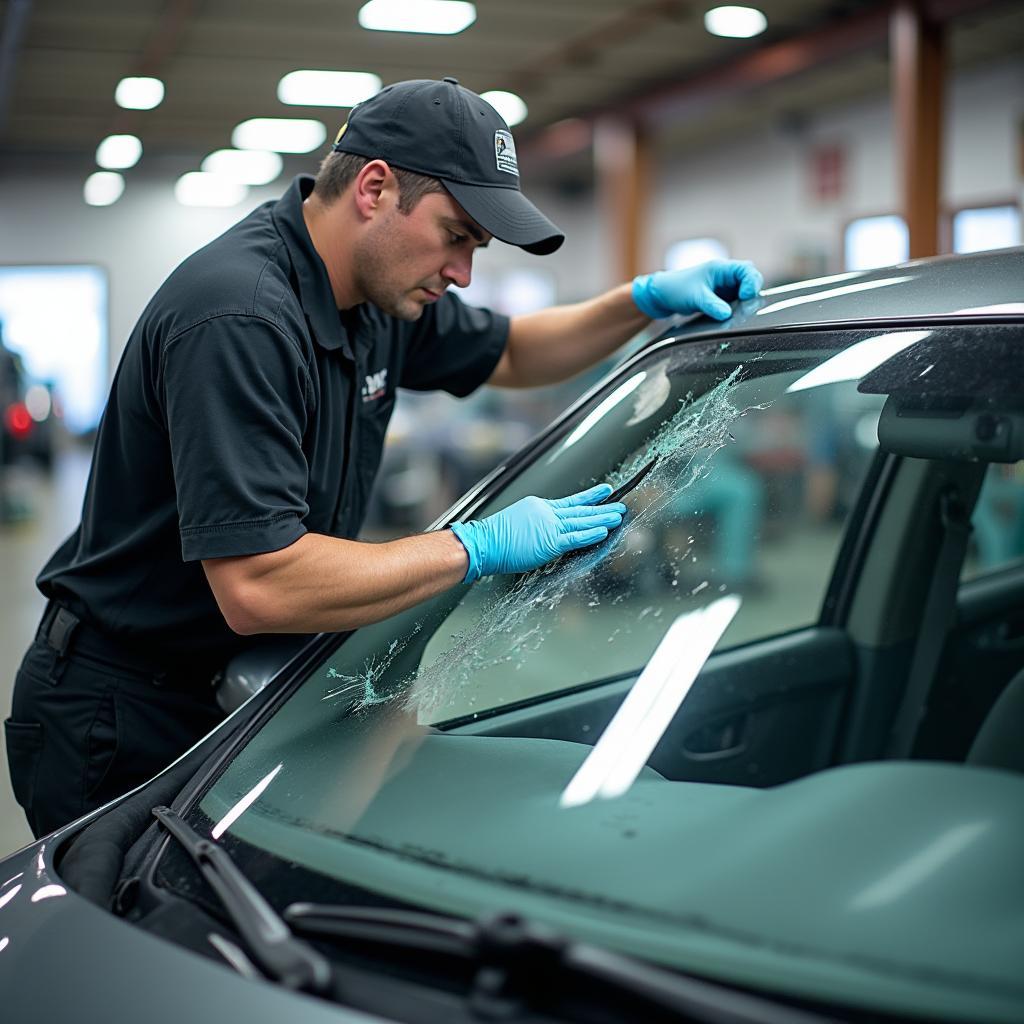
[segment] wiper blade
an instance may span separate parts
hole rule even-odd
[[[178,815],[168,807],[153,807],[152,814],[184,848],[219,899],[255,963],[267,977],[289,988],[322,995],[330,992],[333,976],[329,961],[316,950],[296,937],[286,923],[273,909],[223,848],[199,835]]]
[[[393,909],[293,902],[283,915],[297,932],[323,940],[351,940],[362,949],[368,942],[409,952],[448,955],[477,967],[469,998],[471,1010],[485,1017],[507,1016],[513,1008],[557,995],[571,975],[631,1000],[640,1000],[675,1019],[710,1024],[828,1024],[828,1019],[713,983],[684,976],[614,952],[567,939],[553,930],[509,912],[474,922],[452,917]]]

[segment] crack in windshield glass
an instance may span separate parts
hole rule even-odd
[[[521,669],[524,658],[539,649],[559,624],[552,614],[569,595],[594,609],[604,601],[619,603],[625,595],[608,596],[600,592],[598,569],[616,571],[616,562],[640,559],[645,551],[635,543],[680,492],[692,487],[709,473],[713,456],[733,440],[731,428],[736,419],[767,405],[736,406],[731,395],[743,376],[742,363],[698,399],[691,391],[678,401],[679,408],[605,477],[612,486],[620,485],[657,456],[659,462],[643,485],[633,492],[624,524],[601,544],[562,557],[515,580],[510,587],[502,577],[493,577],[476,584],[486,592],[480,613],[468,627],[454,631],[432,659],[395,680],[387,679],[392,667],[422,628],[421,622],[404,638],[392,640],[387,650],[368,657],[356,674],[346,674],[332,667],[325,672],[329,684],[321,699],[332,702],[348,698],[354,711],[404,699],[404,707],[426,718],[448,703],[454,694],[472,685],[482,670],[504,664],[513,671]],[[692,552],[694,537],[689,536],[686,544],[668,552],[675,587],[685,560],[697,561]],[[649,393],[638,390],[632,423],[640,410],[651,414]],[[659,383],[665,376],[665,362],[651,368],[650,382],[667,399]],[[638,621],[650,614],[659,619],[663,609],[650,606],[639,612]],[[707,578],[687,592],[693,596],[711,587]],[[613,643],[623,628],[620,624],[607,635],[607,643]]]

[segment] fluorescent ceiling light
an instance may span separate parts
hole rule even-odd
[[[121,108],[146,110],[152,109],[159,105],[164,98],[165,92],[164,84],[160,79],[149,77],[129,77],[121,80],[118,84],[115,91],[115,101]]]
[[[228,207],[236,205],[244,199],[248,190],[246,186],[226,179],[218,175],[202,172],[189,172],[179,177],[174,189],[176,200],[183,205],[203,207]]]
[[[110,170],[117,170],[130,168],[137,163],[142,153],[142,142],[134,135],[110,135],[99,144],[96,151],[96,162],[100,167]]]
[[[87,204],[97,206],[105,206],[110,205],[118,200],[124,191],[125,183],[123,176],[119,173],[106,171],[92,173],[87,179],[84,186],[84,197]]]
[[[326,128],[322,122],[309,119],[255,118],[243,122],[236,126],[231,137],[232,144],[236,149],[251,150],[269,150],[278,152],[299,153],[309,152],[321,145],[326,138]]]
[[[296,105],[350,107],[371,97],[381,89],[382,81],[376,74],[361,72],[310,70],[297,70],[285,75],[278,84],[277,96],[282,103]]]
[[[223,149],[210,154],[202,161],[201,170],[239,184],[248,185],[264,185],[274,180],[281,174],[283,166],[282,158],[277,152],[254,150]]]
[[[492,90],[481,94],[482,98],[488,103],[495,108],[510,127],[522,122],[528,114],[527,106],[521,97],[512,92],[500,90]]]
[[[457,34],[471,25],[476,19],[475,4],[461,0],[370,0],[359,10],[358,21],[361,26],[369,30],[435,34]]]
[[[844,381],[858,381],[888,360],[910,346],[930,336],[934,332],[926,331],[903,331],[884,334],[863,340],[838,353],[800,377],[787,388],[787,394]]]
[[[748,38],[762,33],[767,27],[766,16],[758,9],[742,6],[720,6],[707,11],[704,17],[705,28],[709,33],[719,36],[734,38]]]

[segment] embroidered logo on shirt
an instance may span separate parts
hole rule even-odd
[[[361,393],[363,403],[375,401],[384,396],[386,392],[388,369],[385,368],[365,376],[365,382]]]
[[[518,166],[514,140],[510,132],[503,130],[496,130],[494,139],[495,147],[496,165],[498,170],[518,176]]]

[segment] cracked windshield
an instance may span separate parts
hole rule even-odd
[[[862,394],[835,337],[810,334],[715,343],[661,344],[619,373],[546,440],[520,472],[461,518],[483,517],[528,494],[559,497],[602,481],[633,487],[622,499],[629,509],[623,525],[603,542],[519,577],[496,576],[456,589],[379,624],[363,628],[338,647],[244,750],[202,803],[213,822],[241,802],[269,815],[321,832],[345,834],[373,809],[374,793],[413,763],[428,775],[425,739],[443,729],[475,725],[481,743],[512,742],[479,736],[490,712],[517,704],[527,706],[607,680],[636,678],[678,618],[729,598],[730,610],[709,645],[721,650],[809,626],[819,619],[844,525],[877,445],[876,429],[883,395]],[[749,782],[758,785],[757,765],[751,765]]]
[[[798,380],[819,360],[813,355],[733,351],[734,342],[706,352],[695,346],[675,347],[640,365],[595,400],[558,442],[473,516],[485,516],[528,494],[555,497],[605,480],[617,488],[648,470],[624,499],[630,510],[622,527],[597,547],[573,553],[522,577],[495,576],[437,602],[429,614],[411,612],[412,626],[403,632],[383,626],[380,643],[345,645],[324,672],[322,700],[365,707],[394,700],[415,707],[421,723],[436,724],[641,668],[678,615],[728,593],[741,597],[741,609],[718,643],[721,649],[816,622],[845,516],[874,448],[880,396],[859,394],[853,381],[803,389]]]

